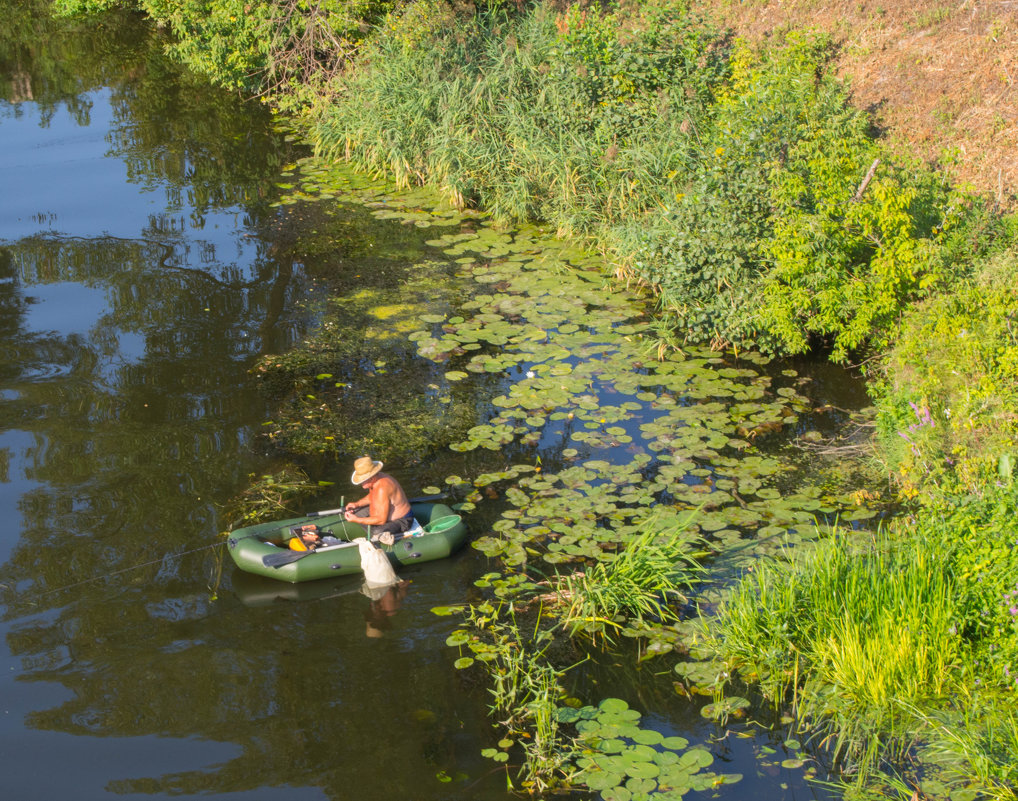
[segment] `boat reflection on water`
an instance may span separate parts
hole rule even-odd
[[[399,610],[407,595],[411,581],[401,580],[394,585],[380,586],[368,584],[361,576],[350,576],[292,584],[281,582],[235,569],[231,577],[233,592],[241,603],[249,607],[264,607],[281,602],[301,602],[324,601],[345,596],[365,595],[371,603],[363,613],[366,624],[366,636],[370,638],[381,638],[392,626],[391,619]]]

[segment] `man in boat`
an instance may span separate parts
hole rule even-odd
[[[415,523],[408,498],[398,482],[390,475],[382,471],[383,462],[372,460],[368,455],[356,459],[351,479],[352,483],[366,489],[369,493],[359,500],[345,505],[344,519],[366,526],[373,539],[389,540],[410,530]]]

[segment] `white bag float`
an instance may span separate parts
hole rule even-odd
[[[359,550],[361,565],[365,578],[366,585],[370,587],[386,587],[396,584],[399,580],[386,554],[365,538],[358,538],[353,541],[357,544]]]

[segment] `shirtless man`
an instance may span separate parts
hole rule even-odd
[[[383,533],[388,532],[395,536],[406,532],[413,526],[414,520],[410,504],[405,493],[397,481],[390,475],[381,471],[383,463],[365,456],[357,459],[354,464],[354,471],[351,477],[352,483],[368,490],[368,494],[359,500],[346,505],[344,515],[346,520],[366,526],[374,538]]]

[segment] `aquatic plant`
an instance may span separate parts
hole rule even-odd
[[[457,630],[447,640],[447,644],[461,649],[465,647],[474,655],[458,659],[455,666],[464,670],[479,661],[490,677],[491,710],[503,732],[497,748],[486,749],[482,753],[498,762],[508,762],[510,748],[518,748],[523,760],[516,777],[529,792],[543,792],[569,783],[567,767],[574,754],[571,740],[562,736],[556,710],[565,693],[560,680],[565,670],[554,666],[545,656],[553,640],[550,632],[540,626],[540,611],[524,630],[514,605],[504,602],[486,602],[459,609],[436,609],[439,615],[462,611],[470,628]]]
[[[302,503],[322,491],[329,483],[324,481],[311,481],[303,470],[293,465],[284,465],[274,473],[260,476],[250,475],[251,484],[228,502],[223,515],[230,523],[231,529],[301,513],[295,506],[298,501]]]
[[[942,784],[951,789],[966,788],[974,781],[980,788],[980,796],[995,801],[1014,801],[1018,796],[1018,718],[1012,703],[982,692],[966,693],[959,698],[954,711],[930,715],[914,709],[916,716],[928,726],[922,753],[935,765],[943,769]]]
[[[558,577],[557,590],[567,607],[560,613],[562,624],[573,635],[582,631],[596,640],[599,636],[610,642],[628,621],[662,624],[679,619],[675,604],[688,598],[686,593],[699,579],[704,571],[690,551],[688,539],[661,532],[652,519],[645,523],[646,530],[628,541],[613,558],[600,560],[583,571]]]
[[[958,614],[957,587],[948,555],[934,539],[917,535],[897,541],[882,529],[870,537],[831,536],[811,548],[788,551],[788,563],[764,563],[737,585],[719,609],[715,620],[704,623],[704,650],[747,678],[756,677],[774,698],[791,700],[798,716],[832,737],[833,751],[873,767],[875,758],[893,753],[896,735],[908,735],[901,704],[925,705],[943,698],[956,684],[964,645],[955,628]]]

